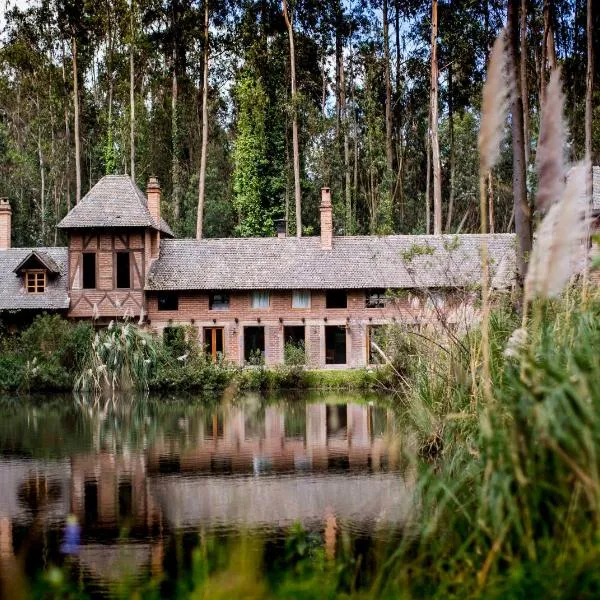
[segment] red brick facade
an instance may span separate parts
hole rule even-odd
[[[229,310],[209,310],[209,294],[200,292],[178,292],[178,310],[158,310],[158,294],[149,294],[147,300],[148,318],[152,329],[160,334],[165,328],[175,326],[191,326],[197,331],[199,344],[209,343],[205,338],[205,329],[216,327],[224,328],[224,357],[234,364],[244,364],[244,328],[249,327],[264,327],[265,351],[265,363],[270,366],[284,363],[284,327],[305,326],[304,337],[307,366],[314,368],[342,368],[367,366],[368,362],[368,331],[371,326],[387,324],[394,322],[410,324],[435,321],[443,314],[451,326],[463,324],[467,312],[472,319],[472,295],[468,294],[462,301],[455,295],[448,295],[446,300],[435,309],[423,295],[407,293],[401,298],[390,300],[385,308],[366,308],[366,296],[363,290],[352,290],[347,292],[347,308],[326,308],[326,291],[312,291],[310,309],[292,309],[292,291],[274,291],[270,293],[269,307],[262,309],[252,308],[251,302],[252,292],[231,292]],[[346,359],[342,364],[327,364],[326,355],[325,330],[326,326],[338,326],[345,329]]]

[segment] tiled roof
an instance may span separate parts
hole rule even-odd
[[[322,250],[319,237],[205,239],[201,240],[162,240],[159,259],[151,266],[146,285],[147,290],[290,289],[404,288],[425,287],[463,287],[479,284],[481,271],[481,234],[435,236],[354,236],[334,237],[332,250]],[[493,234],[488,237],[489,255],[491,259],[492,287],[499,288],[510,286],[514,277],[516,240],[514,234]]]
[[[40,267],[45,268],[49,273],[56,274],[60,274],[60,269],[56,263],[48,253],[42,250],[34,249],[25,256],[13,270],[14,273],[18,273],[25,268],[27,264],[35,263]]]
[[[593,199],[592,206],[594,210],[600,210],[600,166],[593,166]]]
[[[163,218],[158,225],[148,210],[147,199],[131,178],[126,175],[108,175],[99,180],[84,197],[73,208],[57,226],[65,229],[98,228],[143,227],[151,227],[159,229],[167,235],[173,237],[173,232]]]
[[[0,311],[7,310],[27,309],[38,310],[60,310],[69,308],[68,281],[67,273],[68,251],[65,247],[58,248],[50,247],[48,248],[17,248],[5,250],[0,250]],[[57,275],[48,277],[48,285],[45,293],[35,295],[26,293],[23,286],[23,276],[14,273],[14,269],[32,254],[33,251],[46,261],[54,263],[58,271]]]

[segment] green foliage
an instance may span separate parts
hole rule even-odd
[[[306,356],[305,345],[303,341],[297,342],[299,343],[286,342],[284,346],[284,364],[292,366],[304,366],[306,363]]]
[[[427,243],[421,244],[414,243],[410,248],[406,250],[401,252],[402,259],[408,262],[412,261],[416,257],[431,255],[435,253],[435,248]]]
[[[67,390],[72,388],[74,374],[81,369],[87,358],[94,333],[91,325],[87,323],[75,323],[68,321],[57,315],[37,315],[32,323],[20,334],[13,335],[5,333],[0,336],[0,390],[15,391]]]
[[[273,235],[274,230],[272,216],[264,208],[267,192],[268,181],[263,178],[268,159],[267,154],[266,113],[268,101],[260,79],[247,72],[243,72],[237,84],[235,93],[238,106],[237,136],[234,146],[233,202],[238,212],[239,222],[236,229],[236,234],[244,237]]]

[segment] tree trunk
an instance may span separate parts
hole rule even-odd
[[[429,107],[428,126],[426,138],[426,153],[427,157],[426,168],[426,188],[425,192],[426,214],[426,233],[428,236],[431,232],[431,205],[430,198],[431,194],[430,190],[431,178],[431,137],[430,133],[431,127],[431,104]]]
[[[112,115],[114,81],[113,74],[113,48],[112,19],[110,9],[110,3],[107,3],[108,10],[107,15],[107,53],[106,66],[108,81],[108,124],[106,154],[105,158],[106,162],[105,166],[106,174],[110,174],[114,173],[115,163],[113,140]]]
[[[440,235],[442,232],[442,210],[441,187],[441,171],[439,141],[438,122],[438,74],[437,51],[437,43],[438,25],[437,16],[438,0],[432,0],[432,21],[431,44],[431,143],[432,153],[434,213],[434,226],[433,231],[434,235]]]
[[[530,254],[532,240],[530,211],[527,199],[525,151],[523,119],[523,106],[519,73],[519,24],[518,7],[515,0],[508,0],[508,14],[510,67],[515,85],[511,109],[512,119],[513,178],[513,195],[515,219],[515,228],[518,242],[517,257],[517,264],[521,278],[525,278],[527,267],[527,258]]]
[[[520,36],[521,51],[520,72],[523,107],[524,138],[525,140],[525,158],[526,164],[529,164],[530,148],[529,119],[529,89],[527,75],[527,14],[528,0],[521,0]]]
[[[344,142],[344,163],[345,185],[345,235],[351,235],[352,205],[351,183],[350,162],[349,139],[349,127],[347,111],[347,106],[345,90],[345,71],[343,63],[340,72],[340,98],[342,122]]]
[[[207,156],[208,138],[208,104],[207,100],[208,96],[209,54],[209,8],[208,4],[209,0],[204,0],[204,45],[203,86],[202,109],[202,134],[201,157],[199,179],[199,191],[197,211],[197,217],[196,236],[200,240],[203,236],[203,223]]]
[[[173,211],[175,226],[178,226],[180,214],[180,175],[179,152],[178,108],[178,86],[176,60],[176,46],[174,42],[172,54],[172,86],[171,109],[171,122],[172,130],[171,134],[172,138],[172,197]]]
[[[386,143],[386,157],[387,167],[390,172],[393,168],[393,154],[392,131],[392,102],[391,85],[390,64],[389,41],[388,4],[387,0],[383,0],[383,27],[384,73],[386,94],[385,117]]]
[[[593,190],[592,151],[592,128],[593,106],[593,87],[594,59],[592,29],[592,0],[587,0],[586,34],[587,40],[587,62],[586,85],[585,120],[585,158],[589,169],[587,187],[588,198],[591,207]]]
[[[455,147],[454,124],[453,82],[453,69],[451,61],[448,67],[448,113],[450,146],[449,165],[450,172],[449,187],[449,197],[446,227],[446,232],[450,232],[452,223],[453,212],[455,192]]]
[[[543,0],[543,33],[541,63],[539,99],[540,97],[540,105],[542,104],[546,86],[546,75],[547,69],[556,69],[556,60],[554,38],[552,27],[552,20],[551,7],[548,0]]]
[[[131,38],[129,51],[130,73],[130,174],[133,181],[135,181],[135,79],[134,60],[135,38],[134,15],[134,0],[131,0],[130,11],[130,32]]]
[[[283,0],[282,3],[283,14],[288,32],[290,53],[291,87],[291,97],[293,108],[293,119],[292,123],[294,176],[295,206],[296,216],[296,236],[301,238],[302,234],[301,203],[300,170],[297,105],[296,80],[295,68],[296,70],[294,39],[292,22],[288,13],[287,0]]]
[[[67,212],[71,210],[70,184],[71,180],[70,165],[71,148],[70,147],[70,131],[68,94],[67,87],[65,49],[63,41],[62,48],[62,72],[64,95],[64,111],[65,133],[65,142],[66,154],[65,158],[66,166],[66,206]]]
[[[40,204],[41,216],[41,230],[42,244],[46,244],[46,211],[45,198],[46,194],[45,177],[45,168],[43,151],[42,146],[42,141],[41,128],[38,121],[38,132],[37,141],[39,165],[41,185],[40,196],[41,206]],[[39,114],[40,108],[39,101],[39,97],[37,97],[37,108]]]
[[[335,59],[336,63],[335,72],[335,85],[336,107],[336,138],[339,142],[341,123],[340,82],[340,72],[343,67],[343,45],[342,40],[343,34],[342,30],[343,22],[343,15],[340,0],[336,0],[335,5]]]
[[[80,121],[78,83],[77,56],[77,44],[74,35],[71,40],[72,46],[73,85],[74,119],[75,154],[76,184],[76,204],[81,200],[81,167],[80,144]]]

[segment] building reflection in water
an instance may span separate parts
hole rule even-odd
[[[0,569],[6,573],[13,569],[16,559],[12,530],[17,524],[28,529],[41,519],[45,527],[65,527],[67,515],[75,515],[81,527],[81,546],[75,558],[82,568],[99,581],[111,581],[143,571],[159,572],[164,561],[166,535],[176,530],[212,531],[223,534],[252,530],[280,533],[295,522],[323,531],[328,556],[335,552],[335,537],[343,523],[350,523],[355,530],[373,531],[378,528],[402,527],[410,516],[412,482],[407,472],[399,473],[398,444],[393,413],[369,404],[285,404],[265,406],[252,402],[239,406],[227,405],[210,412],[200,409],[177,420],[175,426],[158,426],[150,443],[144,436],[117,452],[101,443],[95,451],[73,452],[67,461],[41,461],[11,457],[0,460]]]

